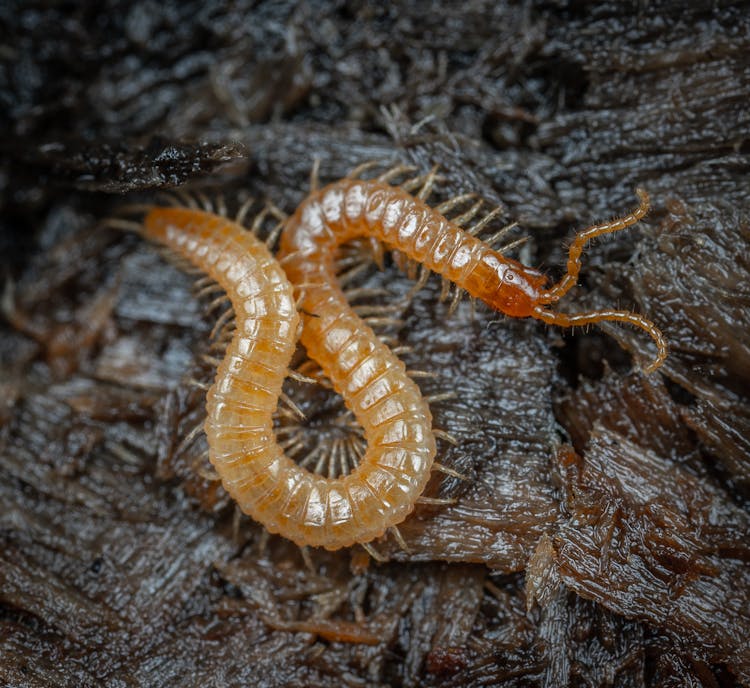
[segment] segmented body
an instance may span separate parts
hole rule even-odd
[[[338,246],[356,237],[373,237],[447,279],[496,310],[514,317],[534,317],[547,323],[570,327],[605,321],[626,322],[647,331],[657,344],[658,357],[646,370],[650,372],[660,366],[667,354],[667,344],[661,332],[643,316],[625,311],[612,310],[567,314],[547,310],[545,306],[557,301],[575,285],[580,267],[580,257],[585,243],[594,237],[620,230],[637,222],[649,210],[648,194],[638,188],[641,204],[634,212],[618,220],[594,226],[578,233],[571,245],[567,273],[557,284],[547,288],[547,279],[543,274],[503,255],[401,188],[376,180],[345,178],[311,194],[288,221],[282,236],[280,255],[289,278],[294,284],[305,285],[303,309],[317,317],[306,319],[301,340],[314,357],[334,354],[335,345],[327,342],[331,326],[323,313],[328,301],[342,301],[341,291],[332,286],[335,281],[333,261]]]
[[[352,311],[330,278],[306,303],[317,312],[305,337],[309,354],[320,364],[365,431],[368,446],[360,465],[349,475],[334,479],[312,473],[285,456],[274,436],[272,418],[295,346],[299,320],[291,287],[284,273],[262,242],[234,222],[205,212],[184,208],[155,208],[145,218],[142,234],[169,247],[213,278],[226,290],[236,316],[236,331],[207,396],[206,430],[210,458],[225,488],[243,510],[273,533],[278,533],[300,545],[323,546],[331,550],[370,541],[406,518],[428,481],[436,449],[429,409],[403,365]]]

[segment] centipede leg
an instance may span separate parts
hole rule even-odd
[[[465,293],[463,289],[456,287],[454,293],[454,295],[451,301],[448,311],[448,317],[452,316],[455,312],[461,300],[464,293]]]
[[[182,205],[195,210],[199,210],[200,208],[198,201],[187,191],[183,189],[179,188],[174,190],[175,195],[180,199]]]
[[[254,202],[254,199],[251,197],[246,200],[239,208],[234,220],[235,223],[242,226],[245,226],[245,220],[248,213]]]
[[[458,441],[453,435],[446,431],[439,429],[433,428],[433,432],[436,437],[445,441],[454,446],[458,446]]]
[[[348,172],[345,176],[347,178],[354,179],[358,179],[362,173],[375,167],[382,165],[384,161],[374,160],[369,160],[359,165]]]
[[[319,188],[319,179],[320,159],[316,157],[313,161],[313,163],[310,174],[310,192],[312,193],[316,192]]]
[[[435,206],[434,205],[434,210],[442,215],[445,215],[456,207],[470,200],[475,200],[478,196],[474,193],[465,193],[451,198]]]
[[[482,219],[467,230],[467,233],[473,236],[477,236],[484,228],[503,212],[503,206],[498,206],[485,215]],[[507,225],[507,231],[510,231],[511,225]]]
[[[426,286],[426,285],[432,272],[423,264],[420,266],[418,279],[407,295],[407,300],[409,300]]]
[[[399,528],[395,524],[388,529],[393,533],[393,534],[398,546],[406,553],[410,555],[411,551],[401,533]]]
[[[467,481],[470,479],[465,475],[438,462],[433,462],[433,470],[437,471],[463,481]]]
[[[388,560],[380,554],[370,543],[360,543],[363,548],[369,555],[372,559],[380,563],[384,563]]]
[[[304,564],[307,570],[311,573],[315,575],[317,572],[314,566],[311,555],[310,548],[307,546],[301,546],[300,549],[301,556]]]
[[[413,165],[397,164],[378,177],[377,176],[377,181],[383,183],[389,183],[400,175],[405,173],[414,171],[416,169]]]
[[[468,209],[463,213],[450,219],[452,223],[459,227],[463,227],[464,224],[472,220],[477,214],[484,202],[481,199],[477,201]]]
[[[196,198],[197,198],[202,210],[209,213],[214,213],[214,209],[213,205],[211,201],[206,194],[201,191],[195,191]]]
[[[201,422],[195,425],[190,431],[181,441],[176,448],[173,453],[174,455],[178,455],[182,453],[193,441],[197,437],[199,433],[203,431],[203,420]]]
[[[457,500],[452,498],[438,498],[426,497],[422,496],[416,499],[416,503],[421,505],[430,506],[446,506],[455,505],[457,502]]]
[[[427,175],[423,185],[417,194],[417,197],[424,202],[431,194],[438,175],[438,171],[439,167],[436,164]]]

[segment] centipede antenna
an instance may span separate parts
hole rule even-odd
[[[657,354],[651,364],[644,368],[644,372],[648,374],[654,372],[662,365],[668,354],[668,343],[662,332],[657,328],[655,324],[642,315],[627,311],[606,310],[569,314],[559,313],[546,310],[541,306],[537,306],[533,311],[532,316],[548,324],[552,324],[564,327],[580,327],[601,322],[619,322],[629,324],[645,331],[650,335],[657,347]]]
[[[363,548],[368,554],[371,558],[380,563],[384,563],[388,560],[376,551],[373,546],[369,543],[360,543]]]
[[[633,225],[645,216],[650,207],[649,195],[643,188],[637,187],[636,192],[640,202],[639,206],[626,216],[611,221],[593,225],[577,233],[569,248],[567,266],[567,272],[556,285],[541,294],[539,303],[548,304],[556,302],[570,290],[577,282],[581,267],[581,258],[585,245],[593,238],[618,231]]]

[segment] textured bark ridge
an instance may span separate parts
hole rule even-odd
[[[147,1],[68,10],[43,0],[0,6],[0,277],[4,281],[0,322],[0,684],[12,686],[579,686],[750,686],[750,307],[750,201],[747,184],[750,167],[750,5],[717,2],[603,3],[400,3],[156,3]],[[439,199],[472,191],[506,208],[497,222],[520,220],[521,259],[558,277],[573,230],[629,210],[637,184],[652,194],[653,210],[638,227],[598,242],[586,251],[580,287],[565,299],[565,311],[629,306],[651,317],[670,339],[671,355],[657,375],[647,378],[631,370],[631,355],[649,360],[652,344],[639,332],[613,327],[572,336],[534,322],[504,319],[464,301],[451,316],[435,279],[413,298],[397,257],[352,277],[350,286],[386,289],[378,305],[400,305],[381,332],[412,351],[402,354],[408,368],[437,374],[417,381],[426,394],[456,393],[431,405],[435,423],[458,439],[456,447],[439,441],[437,461],[468,477],[433,479],[426,493],[455,503],[420,507],[400,528],[407,550],[391,538],[375,544],[387,564],[368,563],[362,549],[305,553],[237,514],[204,459],[205,438],[190,431],[205,420],[205,392],[191,383],[212,381],[209,335],[216,318],[192,292],[192,281],[138,238],[102,228],[122,204],[154,201],[157,192],[176,187],[222,196],[233,209],[252,196],[291,212],[306,195],[314,158],[328,182],[370,158],[440,168]],[[299,430],[301,454],[334,444],[350,427],[341,401],[325,388],[288,382],[285,389],[307,415]]]

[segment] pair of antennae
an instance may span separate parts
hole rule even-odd
[[[668,344],[662,332],[649,320],[643,316],[629,311],[613,310],[592,311],[572,314],[559,313],[545,309],[547,305],[557,302],[571,289],[576,285],[581,268],[581,258],[585,245],[596,237],[622,230],[636,223],[644,217],[649,210],[650,204],[648,193],[643,188],[637,188],[636,192],[640,201],[639,206],[626,216],[612,221],[593,225],[577,234],[569,249],[566,274],[553,286],[539,295],[538,304],[533,313],[534,317],[546,323],[564,327],[578,327],[602,322],[611,321],[629,324],[642,329],[650,335],[657,347],[657,354],[653,361],[643,370],[647,373],[653,372],[662,365],[668,354]]]

